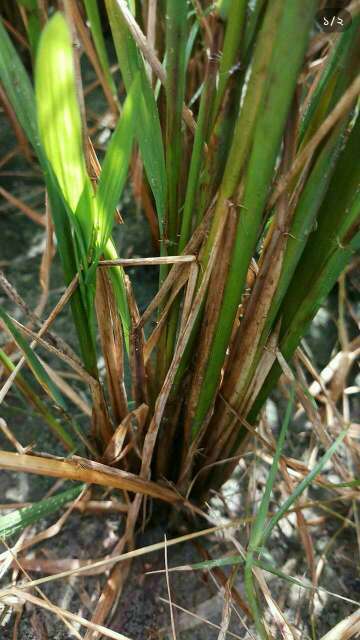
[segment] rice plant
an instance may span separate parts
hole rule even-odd
[[[3,401],[12,383],[32,402],[65,448],[65,459],[45,458],[38,454],[0,452],[0,467],[122,489],[132,493],[128,515],[129,531],[139,517],[143,496],[158,498],[185,510],[202,508],[211,490],[218,489],[229,478],[257,428],[260,412],[282,377],[293,385],[292,362],[311,321],[360,246],[359,163],[355,160],[360,145],[359,92],[359,4],[349,9],[352,19],[344,31],[322,32],[318,12],[325,5],[317,0],[230,0],[162,0],[105,0],[105,8],[94,0],[41,3],[17,1],[17,8],[29,50],[26,60],[16,49],[18,28],[9,33],[9,6],[0,25],[0,80],[18,141],[27,151],[30,162],[41,170],[47,196],[46,224],[53,227],[66,290],[48,319],[26,316],[32,327],[0,308],[2,326],[24,357],[15,365],[4,350],[0,356],[7,377],[0,395]],[[156,252],[152,258],[133,259],[120,256],[113,235],[125,187],[145,212]],[[113,126],[110,142],[99,161],[89,126],[80,63],[81,54],[87,57],[95,70]],[[84,383],[91,408],[86,429],[73,419],[74,398],[36,354],[39,347],[62,361]],[[140,314],[127,267],[159,265],[158,291],[145,310]],[[252,535],[247,565],[248,594],[261,637],[267,637],[258,613],[252,583],[253,557],[261,543],[268,504],[265,499]],[[76,353],[53,333],[50,325],[69,303],[79,348]],[[55,407],[51,411],[19,373],[25,361]],[[104,40],[103,20],[108,21],[121,78],[115,81]],[[294,387],[297,401],[306,402],[306,393],[298,382]],[[333,452],[331,435],[322,432],[321,445]],[[14,302],[16,296],[4,277],[1,284]],[[124,383],[128,367],[131,381]],[[105,371],[98,368],[102,356]]]

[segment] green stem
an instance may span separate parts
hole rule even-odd
[[[247,550],[244,572],[244,585],[248,603],[254,618],[255,626],[260,640],[268,640],[268,636],[262,621],[262,618],[253,578],[253,570],[255,563],[254,552],[250,550]]]
[[[199,184],[201,167],[204,157],[204,146],[208,139],[208,135],[210,122],[211,107],[214,95],[216,76],[216,62],[214,65],[214,59],[210,56],[207,69],[206,77],[201,97],[199,112],[189,171],[184,208],[182,219],[181,228],[178,251],[180,253],[183,251],[190,237],[192,223],[195,217],[194,212]]]
[[[224,42],[219,71],[219,77],[217,93],[213,110],[215,117],[223,98],[228,80],[234,66],[239,63],[243,41],[243,36],[246,14],[247,0],[239,0],[230,4]]]
[[[193,425],[193,434],[198,431],[211,405],[219,380],[236,313],[243,293],[248,266],[255,247],[261,225],[263,212],[290,105],[296,85],[299,70],[303,59],[316,6],[315,0],[307,0],[301,3],[272,3],[268,10],[273,19],[275,8],[282,9],[280,23],[278,11],[275,23],[270,20],[267,12],[262,31],[259,36],[259,47],[262,46],[262,35],[270,22],[272,28],[269,34],[266,30],[267,43],[271,42],[270,52],[274,48],[269,70],[255,94],[259,103],[259,97],[263,97],[253,139],[253,143],[245,180],[244,196],[239,213],[239,222],[228,279],[206,370]],[[244,148],[241,144],[244,134],[241,115],[234,136],[234,143],[231,149],[220,196],[220,203],[214,216],[223,215],[223,203],[222,198],[231,196],[238,182],[240,169],[244,160]],[[252,119],[254,124],[255,116],[250,112],[246,117]],[[264,84],[267,88],[266,96],[262,96]],[[289,51],[289,38],[294,44]],[[262,54],[267,47],[261,47]],[[245,98],[244,108],[248,107]],[[267,61],[262,59],[262,65]]]
[[[185,90],[185,81],[186,59],[185,55],[187,23],[187,0],[167,0],[166,31],[167,54],[166,61],[166,165],[168,188],[167,234],[167,238],[171,252],[177,247],[178,220],[179,206],[179,182],[182,146],[182,106],[184,102]]]
[[[182,141],[182,110],[185,94],[187,11],[187,0],[167,0],[166,25],[166,81],[165,85],[166,93],[166,163],[167,185],[167,214],[165,220],[165,240],[167,252],[173,254],[177,253],[179,224],[180,188]],[[172,308],[159,345],[158,358],[158,377],[161,384],[165,376],[174,353],[180,305],[180,301],[176,300]],[[161,277],[163,278],[168,269],[161,271]]]

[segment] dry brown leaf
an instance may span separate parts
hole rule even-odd
[[[349,640],[354,637],[360,633],[360,609],[359,609],[340,622],[321,638],[321,640]]]
[[[0,468],[16,471],[66,479],[116,488],[153,497],[172,503],[182,503],[179,495],[167,488],[130,473],[104,465],[99,463],[75,456],[71,459],[44,457],[37,455],[24,455],[0,451]]]

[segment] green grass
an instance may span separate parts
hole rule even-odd
[[[70,31],[63,16],[58,12],[46,23],[39,40],[34,72],[36,97],[22,62],[2,26],[1,79],[19,121],[37,155],[46,180],[66,285],[79,273],[79,285],[71,301],[83,364],[94,380],[98,380],[95,299],[97,263],[101,257],[118,258],[111,236],[115,211],[125,185],[134,144],[138,144],[157,219],[161,255],[183,253],[201,219],[207,214],[211,224],[196,246],[200,269],[193,293],[189,292],[185,312],[197,315],[172,376],[174,388],[167,389],[159,438],[170,445],[169,456],[179,457],[183,424],[185,431],[180,461],[188,458],[194,446],[203,448],[205,459],[193,457],[191,464],[193,471],[223,455],[233,455],[242,442],[243,432],[220,398],[221,392],[234,410],[255,421],[262,404],[273,388],[281,371],[276,361],[262,380],[261,365],[268,342],[280,326],[278,349],[289,360],[319,307],[357,246],[359,211],[357,170],[351,171],[358,139],[359,127],[354,98],[294,176],[283,195],[271,205],[278,180],[287,173],[313,135],[355,79],[353,62],[358,46],[357,17],[351,29],[336,37],[319,76],[304,70],[304,59],[311,37],[317,3],[313,0],[298,4],[276,0],[267,6],[259,2],[252,13],[245,3],[221,6],[220,19],[208,12],[190,11],[185,1],[179,7],[170,0],[158,13],[167,26],[157,45],[164,55],[163,76],[165,83],[156,97],[144,63],[152,63],[155,54],[144,38],[124,5],[108,0],[106,5],[127,97],[103,161],[97,184],[91,182],[89,171],[90,152],[85,136],[86,128],[78,100],[79,83],[76,75]],[[151,413],[176,353],[186,318],[181,321],[187,286],[178,293],[168,309],[162,301],[159,308],[160,336],[146,367],[144,382]],[[131,351],[135,329],[121,267],[112,267],[110,276],[127,349]],[[95,3],[85,3],[102,68],[114,93]],[[252,259],[258,262],[258,273],[239,330],[233,331]],[[194,105],[195,132],[183,120],[183,106],[202,78],[192,72],[192,59],[204,73],[202,89]],[[213,251],[216,255],[206,288],[200,288]],[[133,373],[136,379],[145,363],[141,347]],[[233,130],[230,146],[224,149],[217,138]],[[172,268],[161,267],[160,287]],[[215,54],[223,37],[223,56]],[[213,48],[208,62],[204,44]],[[242,91],[234,90],[234,77]],[[222,255],[221,245],[226,246],[227,256]],[[216,238],[220,239],[219,249],[214,249]],[[289,52],[289,38],[295,43]],[[256,382],[257,393],[250,392]],[[194,297],[201,290],[201,299]]]
[[[360,124],[356,74],[360,47],[358,14],[346,31],[319,40],[315,24],[317,0],[197,3],[177,0],[158,2],[155,42],[147,41],[147,3],[106,0],[105,5],[121,76],[120,87],[113,81],[97,0],[85,0],[82,15],[94,43],[101,70],[100,86],[106,86],[120,110],[100,167],[93,145],[96,136],[88,138],[89,114],[83,109],[84,95],[72,39],[72,16],[58,12],[40,21],[36,3],[23,3],[29,19],[27,32],[33,64],[29,73],[4,26],[0,23],[0,79],[16,118],[32,148],[46,187],[66,287],[79,278],[70,301],[78,345],[78,357],[94,410],[89,431],[98,462],[109,444],[119,437],[125,452],[121,463],[129,472],[158,481],[165,477],[181,494],[202,505],[210,490],[219,488],[231,474],[249,439],[241,420],[256,428],[262,408],[276,387],[283,369],[282,357],[289,365],[315,315],[360,246],[359,149]],[[105,271],[98,261],[120,259],[113,236],[116,210],[128,186],[147,213],[160,256],[196,255],[196,263],[161,264],[156,305],[143,326],[129,279],[118,262]],[[346,433],[342,432],[268,523],[266,515],[286,432],[290,429],[290,403],[268,478],[268,483],[252,529],[245,567],[247,593],[261,638],[266,638],[252,576],[258,553],[277,522],[315,478]],[[69,405],[6,310],[1,309],[1,318],[39,382],[56,404],[69,412]],[[134,408],[144,402],[149,409],[145,421],[132,430],[124,426]],[[62,426],[42,414],[69,449],[78,445]],[[97,364],[101,354],[106,364],[106,378],[102,378]],[[19,377],[18,388],[28,396],[33,393]],[[130,370],[131,384],[124,390],[125,367]],[[133,502],[133,525],[139,513],[140,501]],[[10,371],[6,353],[1,357]]]

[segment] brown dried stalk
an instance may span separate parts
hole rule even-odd
[[[131,428],[133,419],[137,422],[138,428],[137,432],[131,436],[135,439],[139,440],[143,431],[148,413],[149,409],[147,405],[144,403],[138,407],[127,415],[119,425],[115,431],[103,455],[103,461],[110,465],[116,464],[123,456],[125,452],[123,448],[127,436]]]
[[[0,195],[15,207],[21,211],[30,219],[37,224],[46,227],[46,217],[33,209],[26,204],[21,200],[10,193],[2,187],[0,187]]]
[[[120,259],[108,260],[100,260],[98,264],[100,268],[101,267],[106,267],[121,266],[125,267],[162,265],[167,264],[178,264],[191,263],[196,261],[196,255],[180,255],[178,256],[168,256],[158,257],[138,258]]]
[[[192,422],[196,409],[200,392],[203,385],[203,381],[209,352],[213,339],[217,324],[218,316],[221,306],[223,294],[225,288],[229,265],[231,260],[231,253],[236,231],[238,218],[236,209],[228,202],[228,212],[226,217],[226,232],[221,238],[221,257],[218,261],[216,272],[210,280],[209,287],[209,292],[207,297],[197,351],[197,358],[191,386],[190,396],[187,406],[187,412],[184,425],[185,443],[185,448],[188,449],[191,438],[191,430]]]
[[[132,289],[129,277],[125,276],[125,283],[126,287],[128,304],[131,320],[130,347],[130,366],[132,374],[131,378],[132,384],[132,397],[135,401],[137,405],[141,405],[142,403],[149,404],[148,384],[145,364],[144,345],[145,339],[143,329],[139,323],[140,319],[140,315]]]
[[[21,152],[25,157],[28,161],[32,162],[32,154],[30,146],[26,136],[25,135],[22,128],[19,123],[14,110],[7,96],[1,83],[0,84],[0,102],[13,129],[20,148]],[[9,22],[5,25],[8,26]]]
[[[45,245],[41,261],[39,275],[39,279],[42,290],[42,294],[35,310],[36,316],[41,316],[48,300],[50,283],[50,274],[52,261],[56,250],[54,240],[54,228],[51,215],[49,199],[47,192],[45,192],[45,217],[46,221],[45,240]]]
[[[109,394],[114,419],[117,424],[125,417],[128,412],[128,406],[124,380],[124,366],[123,339],[120,321],[113,290],[106,272],[98,269],[97,274],[96,299],[96,310],[101,344],[106,370]]]
[[[233,454],[232,447],[237,437],[237,426],[237,422],[228,407],[232,407],[241,415],[247,416],[249,408],[248,403],[245,411],[245,400],[249,400],[249,385],[252,389],[250,397],[254,399],[254,384],[258,390],[260,379],[263,380],[263,372],[272,365],[275,357],[272,353],[271,345],[260,355],[260,359],[265,359],[260,370],[260,376],[250,374],[257,356],[267,318],[280,277],[294,209],[294,203],[290,208],[288,195],[284,193],[279,201],[274,221],[267,235],[259,264],[258,272],[249,298],[246,303],[245,312],[231,346],[231,352],[226,364],[222,394],[226,402],[218,402],[209,430],[211,436],[206,448],[210,456],[210,464],[218,458],[227,458]],[[286,130],[281,171],[286,174],[294,159],[297,122],[297,103],[295,99],[290,113]],[[277,331],[271,336],[271,342],[277,341]]]
[[[150,481],[145,480],[137,476],[118,469],[80,457],[74,456],[69,460],[61,458],[44,457],[39,455],[26,455],[0,451],[0,468],[71,480],[115,488],[150,496],[173,504],[182,502],[178,494],[167,488]]]
[[[293,179],[297,175],[300,170],[311,157],[318,146],[331,130],[341,119],[345,114],[349,112],[360,93],[360,75],[358,75],[331,112],[324,121],[314,135],[301,152],[297,155],[289,172],[279,182],[270,199],[269,206],[270,210],[283,192],[287,190]]]

